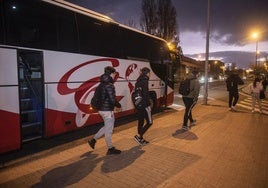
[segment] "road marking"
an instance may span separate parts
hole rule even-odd
[[[253,98],[249,97],[245,99],[244,100],[239,102],[239,103],[236,105],[241,107],[243,108],[251,110],[252,108],[252,99]],[[268,101],[264,100],[261,101],[262,107],[262,109],[264,114],[268,114]],[[260,112],[258,103],[256,101],[255,107],[255,111],[256,111]]]

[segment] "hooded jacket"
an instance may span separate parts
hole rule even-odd
[[[112,77],[108,74],[103,74],[100,79],[101,81],[101,104],[99,110],[102,111],[113,111],[115,106],[119,108],[121,107],[121,104],[116,100],[115,89],[114,84],[113,86],[113,81]]]
[[[197,101],[199,94],[200,88],[200,84],[198,80],[197,78],[196,80],[196,76],[192,73],[190,73],[187,77],[187,79],[191,79],[190,82],[190,93],[186,96],[182,96],[185,97],[192,98]]]

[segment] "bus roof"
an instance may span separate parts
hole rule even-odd
[[[137,32],[162,41],[167,43],[167,41],[162,38],[155,36],[145,32],[139,30],[125,25],[120,23],[105,15],[88,9],[74,4],[63,0],[42,0],[44,1],[53,4],[57,6],[62,6],[60,7],[66,8],[73,11],[81,13],[86,15],[97,19],[103,21],[110,23],[116,24],[123,28],[131,30],[135,32]]]

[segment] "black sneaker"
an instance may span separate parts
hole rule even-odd
[[[141,141],[142,145],[146,145],[150,143],[149,142],[143,139]]]
[[[144,144],[142,142],[142,140],[137,134],[136,136],[135,134],[134,139],[139,145],[140,145]]]
[[[93,137],[93,139],[88,141],[89,146],[93,149],[95,148],[96,141]]]
[[[196,124],[196,120],[192,120],[194,121],[190,122],[190,126],[195,126]]]
[[[107,152],[107,155],[118,154],[122,153],[121,152],[121,150],[119,150],[114,147],[110,148],[109,148]]]

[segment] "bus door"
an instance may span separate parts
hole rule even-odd
[[[43,137],[44,127],[44,96],[43,91],[44,93],[43,82],[43,53],[39,51],[23,50],[18,50],[18,64],[19,86],[19,92],[20,114],[21,138],[22,142],[26,142]]]

